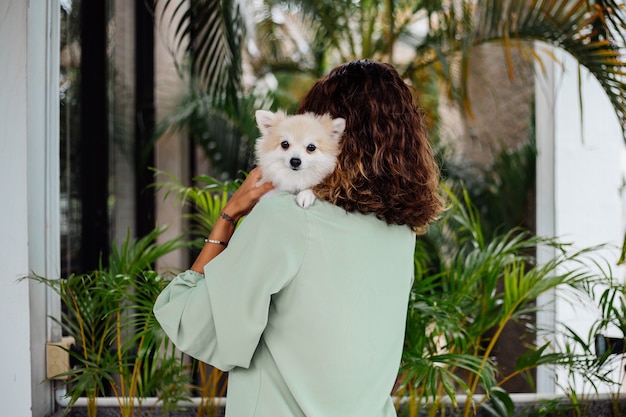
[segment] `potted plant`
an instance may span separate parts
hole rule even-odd
[[[167,283],[162,275],[153,270],[153,265],[161,256],[183,246],[179,238],[160,244],[156,242],[163,229],[155,229],[149,235],[134,241],[129,238],[118,248],[114,247],[106,265],[93,272],[57,279],[51,279],[35,275],[28,277],[53,289],[59,296],[63,305],[61,319],[54,318],[60,325],[64,334],[73,338],[76,344],[67,351],[75,366],[58,376],[63,376],[69,399],[69,408],[81,397],[88,397],[88,416],[97,416],[97,397],[109,395],[117,398],[121,416],[129,417],[133,416],[143,397],[158,395],[166,408],[185,396],[181,389],[188,386],[188,381],[181,369],[180,355],[174,351],[169,340],[161,330],[152,313],[152,307],[157,296]]]

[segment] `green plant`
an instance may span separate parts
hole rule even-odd
[[[223,178],[235,178],[240,169],[247,169],[253,162],[253,154],[254,144],[259,134],[254,115],[256,109],[273,107],[273,99],[271,94],[254,91],[242,92],[236,95],[236,104],[217,102],[214,96],[210,93],[199,89],[194,82],[187,85],[187,91],[179,101],[173,105],[173,110],[161,120],[155,130],[154,141],[166,132],[185,131],[202,150],[204,154],[211,162],[211,169],[213,176]]]
[[[528,140],[513,148],[502,146],[500,151],[489,166],[483,167],[476,164],[470,165],[467,161],[457,162],[459,158],[449,149],[442,149],[438,151],[444,155],[442,159],[442,174],[445,178],[445,182],[458,198],[462,198],[465,191],[481,216],[481,228],[487,240],[499,232],[520,228],[532,231],[534,223],[534,204],[536,147],[534,140]]]
[[[164,230],[156,229],[142,239],[132,240],[128,237],[120,247],[114,247],[110,256],[107,268],[102,267],[88,274],[74,275],[59,279],[50,279],[35,275],[28,277],[49,287],[59,295],[63,306],[61,319],[52,318],[59,323],[65,335],[73,337],[75,341],[75,349],[68,349],[68,354],[79,365],[61,374],[68,377],[66,384],[71,407],[80,396],[88,397],[88,413],[90,417],[97,415],[96,398],[111,392],[117,399],[122,417],[133,417],[136,408],[142,405],[136,399],[153,395],[159,395],[165,408],[171,408],[183,395],[176,387],[186,386],[185,372],[181,372],[181,362],[153,315],[152,310],[154,302],[166,283],[161,274],[153,270],[154,263],[162,256],[183,246],[179,238],[157,244],[157,239]]]
[[[173,56],[183,56],[190,65],[179,65],[181,77],[202,80],[190,84],[189,104],[200,88],[212,103],[212,111],[224,115],[223,119],[233,121],[249,119],[249,104],[256,105],[242,79],[243,62],[246,57],[256,79],[249,86],[259,83],[266,77],[282,81],[277,87],[267,88],[280,96],[286,96],[280,89],[298,87],[286,95],[296,96],[303,83],[309,83],[339,63],[354,59],[369,58],[386,61],[396,65],[404,77],[420,88],[442,80],[448,95],[470,116],[468,78],[472,49],[483,44],[500,44],[507,59],[507,71],[512,78],[517,73],[511,51],[519,50],[521,56],[542,64],[536,45],[549,45],[567,52],[598,81],[611,102],[624,131],[626,120],[625,84],[620,80],[625,65],[620,48],[624,40],[622,28],[626,22],[626,16],[620,3],[614,0],[569,2],[512,0],[464,0],[451,3],[440,1],[350,1],[339,4],[323,0],[269,1],[247,4],[246,14],[241,14],[236,3],[214,1],[158,0],[163,4],[160,22],[166,27],[170,24],[175,33],[172,49]],[[219,150],[223,159],[227,152],[240,152],[239,148],[228,145]],[[205,132],[217,144],[223,144],[219,137],[232,137]],[[163,16],[171,16],[171,21],[165,21]],[[245,26],[253,29],[246,33]],[[396,53],[401,47],[404,54]]]
[[[465,192],[463,200],[458,200],[452,192],[448,192],[452,207],[440,222],[432,226],[427,235],[418,239],[415,257],[415,279],[408,315],[400,394],[409,397],[407,408],[410,416],[415,416],[420,408],[429,403],[427,414],[433,416],[444,406],[443,397],[449,397],[454,408],[458,407],[456,396],[460,393],[467,397],[461,411],[463,416],[473,416],[477,407],[484,406],[497,416],[510,415],[512,403],[501,386],[516,375],[523,375],[532,383],[530,372],[540,365],[562,366],[590,381],[606,379],[605,371],[598,364],[584,339],[569,330],[562,335],[574,345],[583,347],[582,351],[573,348],[561,350],[532,338],[533,328],[527,317],[541,307],[536,305],[537,297],[555,289],[564,290],[576,301],[591,305],[593,291],[597,284],[610,279],[584,267],[584,261],[596,248],[572,252],[570,247],[552,239],[539,238],[515,228],[487,240],[484,236],[478,212]],[[505,374],[493,360],[493,351],[507,325],[513,322],[524,322],[529,328],[525,352],[518,358],[514,369]],[[533,256],[536,247],[551,246],[558,254],[544,265],[537,265]],[[477,394],[486,394],[478,399]]]
[[[243,81],[242,56],[245,33],[245,23],[240,3],[235,1],[197,0],[182,2],[175,0],[161,0],[163,14],[158,17],[160,24],[166,27],[176,21],[172,29],[171,50],[178,73],[186,88],[180,101],[175,104],[173,111],[160,121],[154,135],[154,141],[170,129],[184,129],[201,148],[210,161],[215,176],[235,177],[239,169],[247,169],[251,161],[252,147],[258,133],[253,112],[260,106],[271,105],[271,94],[244,88]],[[176,58],[183,48],[185,57],[182,61]],[[167,16],[171,18],[170,22],[162,20]]]
[[[220,181],[212,177],[204,175],[193,178],[197,185],[188,186],[183,184],[180,180],[168,173],[156,170],[156,174],[166,176],[170,181],[155,183],[157,189],[165,191],[164,200],[173,196],[176,203],[184,206],[188,206],[189,210],[184,216],[190,223],[189,233],[195,238],[192,242],[196,247],[200,247],[213,228],[218,217],[230,196],[241,184],[242,179],[237,179],[233,181]]]
[[[218,369],[196,361],[200,377],[200,386],[199,388],[201,400],[197,412],[197,417],[218,415],[219,411],[218,407],[214,402],[215,398],[225,397],[227,382],[227,374],[226,374]]]

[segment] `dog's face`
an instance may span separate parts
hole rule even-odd
[[[328,115],[320,116],[308,114],[288,116],[283,112],[274,113],[269,111],[259,110],[256,114],[256,120],[262,136],[257,140],[255,149],[258,165],[262,168],[264,180],[271,181],[279,189],[284,191],[295,192],[308,188],[318,183],[335,169],[341,136],[345,128],[345,120],[341,118],[333,119]]]

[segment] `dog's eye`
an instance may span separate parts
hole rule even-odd
[[[288,149],[290,145],[289,145],[288,141],[282,141],[280,145],[281,145],[282,148],[286,150],[287,149]]]
[[[313,144],[309,144],[307,147],[307,151],[310,152],[314,152],[316,150],[316,146]]]

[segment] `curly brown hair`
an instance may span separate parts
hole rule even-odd
[[[430,222],[436,219],[444,207],[444,200],[440,194],[439,181],[439,168],[435,160],[429,143],[423,116],[410,87],[405,83],[392,65],[368,60],[357,60],[338,66],[312,86],[299,105],[298,113],[311,112],[318,114],[330,113],[332,117],[343,117],[346,121],[337,168],[320,184],[313,189],[317,196],[351,212],[372,213],[389,224],[408,225],[417,233],[422,233]]]

